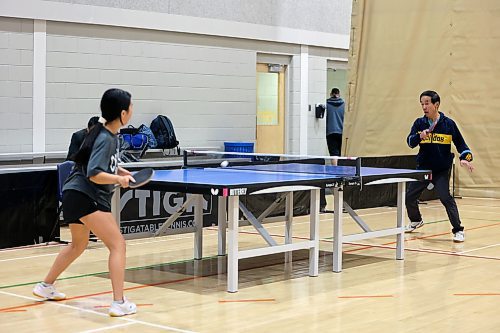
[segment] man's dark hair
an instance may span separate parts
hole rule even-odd
[[[434,104],[438,102],[440,103],[440,97],[437,92],[430,90],[428,90],[421,93],[420,96],[419,101],[424,96],[430,97],[431,98],[431,102]]]
[[[94,116],[90,118],[87,125],[87,129],[89,129],[89,130],[98,122],[99,118],[98,116]]]
[[[331,94],[334,95],[338,95],[340,94],[340,90],[338,88],[334,88],[331,90]]]

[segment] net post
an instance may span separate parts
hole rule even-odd
[[[188,165],[187,160],[187,150],[184,150],[183,153],[183,168],[187,168]]]
[[[356,162],[356,176],[359,177],[360,187],[360,191],[362,191],[363,187],[363,183],[361,173],[361,157],[357,157]]]

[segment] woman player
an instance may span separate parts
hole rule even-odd
[[[94,126],[85,139],[80,149],[74,156],[75,166],[72,172],[64,184],[62,202],[64,219],[68,222],[71,233],[72,241],[68,246],[63,248],[55,260],[45,279],[34,287],[33,294],[46,300],[65,300],[66,295],[57,291],[53,285],[58,277],[86,248],[88,243],[90,230],[104,243],[109,250],[109,259],[108,264],[113,292],[113,301],[109,309],[109,316],[121,316],[136,313],[136,305],[125,298],[123,294],[126,247],[124,239],[111,212],[111,199],[115,185],[118,184],[122,187],[128,187],[130,181],[134,181],[129,171],[118,166],[118,140],[116,135],[120,128],[128,123],[133,113],[133,107],[130,93],[119,89],[109,89],[103,95],[100,104],[102,115],[98,124]]]

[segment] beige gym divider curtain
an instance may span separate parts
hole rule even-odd
[[[436,90],[441,96],[440,110],[456,121],[475,158],[475,171],[471,174],[456,164],[458,195],[500,198],[500,80],[500,0],[420,0],[412,1],[390,0],[353,0],[348,102],[345,121],[343,154],[350,156],[380,156],[417,154],[418,147],[412,150],[406,145],[406,138],[414,120],[423,115],[419,102],[419,94],[425,90]]]

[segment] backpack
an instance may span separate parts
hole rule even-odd
[[[156,138],[150,128],[143,124],[142,123],[138,129],[138,133],[140,133],[146,135],[148,140],[148,148],[156,148],[157,146],[157,142]]]
[[[149,137],[145,134],[140,132],[139,129],[131,125],[128,126],[128,127],[120,129],[118,136],[120,143],[120,150],[141,150],[148,146],[149,142]]]
[[[176,138],[174,128],[169,118],[163,115],[158,115],[151,123],[150,128],[157,140],[157,144],[156,148],[165,149],[171,149],[177,147],[179,143]]]

